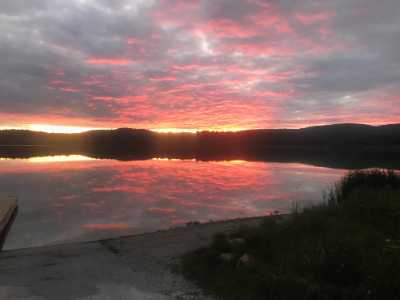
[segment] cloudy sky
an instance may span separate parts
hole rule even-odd
[[[301,127],[309,125],[342,122],[359,122],[373,124],[400,122],[400,0],[131,0],[0,0],[0,127],[22,127],[31,124],[42,124],[93,127],[121,127],[199,129],[234,129],[276,127]]]

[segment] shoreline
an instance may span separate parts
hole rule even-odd
[[[125,298],[130,299],[159,299],[163,300],[178,299],[211,299],[181,275],[173,271],[181,255],[188,252],[208,245],[216,233],[225,233],[230,232],[242,226],[253,226],[259,224],[264,219],[269,217],[281,219],[288,215],[272,215],[211,222],[179,227],[147,233],[83,242],[76,242],[47,246],[9,250],[0,253],[0,299],[7,299],[51,299],[93,299],[92,297],[103,299]]]
[[[218,226],[218,224],[243,223],[247,223],[258,222],[265,218],[276,217],[278,218],[283,217],[290,215],[290,213],[282,213],[280,214],[274,214],[257,216],[245,217],[238,217],[230,219],[216,220],[212,220],[203,222],[197,221],[189,221],[185,223],[175,226],[166,228],[156,229],[150,229],[149,231],[145,231],[136,233],[133,232],[134,228],[132,228],[132,231],[128,228],[126,233],[120,235],[116,235],[111,237],[94,237],[93,239],[87,238],[89,239],[70,239],[63,241],[51,243],[43,245],[22,247],[20,248],[4,249],[0,251],[0,255],[7,252],[27,250],[33,250],[37,249],[71,245],[88,243],[105,242],[116,240],[134,238],[143,236],[152,235],[173,231],[188,230],[198,228],[196,227]]]

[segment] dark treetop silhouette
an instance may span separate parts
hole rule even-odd
[[[20,158],[45,155],[74,154],[82,154],[98,158],[111,158],[124,160],[141,159],[156,157],[185,158],[193,158],[201,160],[220,160],[235,159],[300,162],[337,167],[365,167],[376,166],[397,168],[400,164],[397,158],[400,152],[400,124],[377,126],[354,124],[337,124],[333,125],[310,127],[299,129],[263,129],[234,132],[210,132],[206,131],[195,133],[158,133],[147,130],[123,128],[112,130],[98,130],[75,134],[65,134],[47,133],[24,130],[6,130],[0,131],[0,157]]]

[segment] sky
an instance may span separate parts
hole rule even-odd
[[[235,130],[257,128],[296,128],[313,125],[337,123],[352,123],[383,124],[400,122],[400,0],[131,0],[0,0],[0,128],[30,128],[54,131],[102,128],[130,127],[169,130]]]

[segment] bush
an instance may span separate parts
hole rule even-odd
[[[392,170],[386,170],[375,169],[371,170],[357,171],[350,172],[345,176],[342,179],[330,193],[330,201],[340,202],[347,198],[354,192],[361,189],[376,190],[380,191],[385,190],[400,190],[400,176]]]
[[[260,226],[252,228],[243,228],[229,235],[218,234],[210,246],[188,254],[183,257],[183,271],[185,275],[213,294],[222,299],[400,299],[400,212],[400,200],[399,177],[395,172],[377,170],[352,172],[346,175],[331,194],[335,196],[333,201],[309,208],[282,221],[268,217]],[[238,259],[244,254],[251,256],[255,261],[247,266],[238,265]],[[234,238],[240,238],[246,241],[241,247],[234,247],[230,241]],[[233,254],[230,262],[221,260],[221,252]]]

